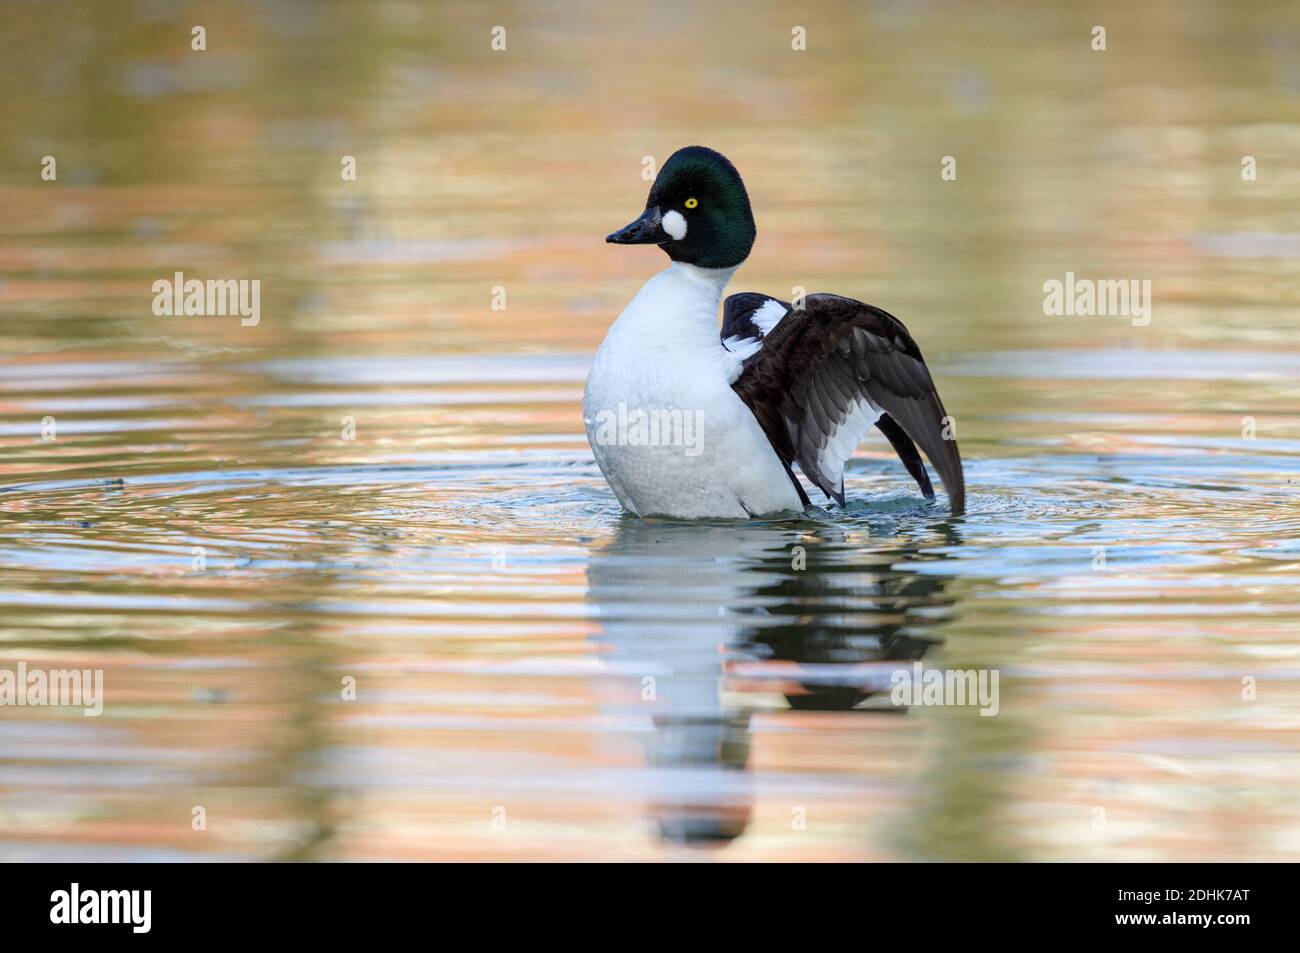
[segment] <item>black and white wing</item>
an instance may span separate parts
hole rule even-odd
[[[724,343],[730,341],[751,341],[760,342],[791,310],[791,304],[762,294],[749,292],[730,295],[723,304],[723,322],[721,333]]]
[[[943,481],[953,515],[960,515],[965,509],[964,477],[958,448],[934,383],[917,346],[902,323],[884,311],[856,300],[828,294],[807,295],[801,311],[768,296],[749,293],[730,296],[725,302],[722,336],[727,349],[747,355],[733,388],[754,413],[787,469],[794,460],[817,487],[843,505],[843,466],[873,425],[883,432],[927,498],[935,496],[916,445],[923,450]]]

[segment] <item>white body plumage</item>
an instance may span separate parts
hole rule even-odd
[[[583,404],[586,432],[597,463],[624,508],[639,516],[657,515],[678,518],[742,518],[802,510],[802,503],[784,467],[750,409],[732,389],[745,352],[727,350],[719,340],[717,318],[723,291],[735,269],[707,269],[677,262],[648,280],[610,329],[595,358],[587,381]]]

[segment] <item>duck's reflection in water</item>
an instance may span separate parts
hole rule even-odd
[[[647,760],[652,769],[649,799],[661,835],[669,841],[694,844],[727,843],[741,834],[749,823],[753,799],[749,783],[750,713],[754,705],[783,696],[790,708],[809,710],[867,710],[878,692],[886,702],[877,711],[901,711],[888,704],[890,660],[919,660],[934,642],[928,630],[947,617],[942,574],[920,571],[924,563],[947,558],[936,549],[956,542],[949,527],[932,525],[909,538],[871,539],[862,531],[848,537],[832,523],[717,525],[643,522],[625,518],[610,545],[593,553],[588,569],[588,593],[610,647],[609,664],[625,678],[626,693],[613,703],[622,711],[646,713],[654,724],[647,741]]]

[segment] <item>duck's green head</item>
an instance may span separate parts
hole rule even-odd
[[[744,183],[732,163],[716,151],[700,146],[689,146],[676,151],[662,167],[650,191],[644,213],[634,222],[607,237],[606,242],[621,244],[658,244],[674,260],[706,268],[733,268],[740,265],[749,254],[756,236],[756,228]]]

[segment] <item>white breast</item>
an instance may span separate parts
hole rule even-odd
[[[730,385],[739,372],[740,356],[725,349],[718,338],[717,315],[722,292],[734,269],[712,270],[676,263],[650,279],[612,326],[593,363],[584,395],[584,423],[596,461],[623,506],[634,514],[690,518],[758,516],[801,509],[797,493],[756,419]]]

